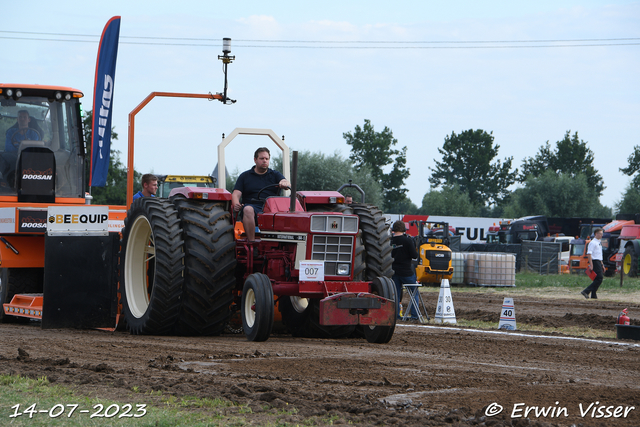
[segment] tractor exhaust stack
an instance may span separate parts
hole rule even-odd
[[[298,151],[293,151],[292,155],[292,167],[291,184],[290,207],[290,212],[295,212],[296,202],[297,178],[298,156]]]

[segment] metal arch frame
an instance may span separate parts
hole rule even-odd
[[[225,147],[231,143],[233,139],[239,135],[250,135],[267,136],[275,143],[277,147],[281,149],[283,154],[283,174],[288,181],[291,182],[290,165],[290,155],[289,148],[282,139],[278,137],[274,131],[270,129],[246,128],[236,128],[227,136],[226,136],[218,146],[218,171],[217,182],[218,188],[226,188],[226,180],[225,169],[226,171]]]
[[[152,100],[157,96],[162,97],[195,98],[214,100],[223,100],[223,96],[219,94],[201,94],[185,93],[163,92],[152,92],[133,110],[129,113],[128,122],[128,140],[127,181],[127,193],[126,206],[130,206],[133,200],[134,162],[134,146],[135,124],[135,116]]]

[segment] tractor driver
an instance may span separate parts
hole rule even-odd
[[[29,127],[29,125],[31,118],[27,110],[20,110],[18,113],[17,124],[9,128],[6,132],[5,152],[17,152],[22,140],[32,140],[36,141],[41,140],[41,135],[33,128]]]
[[[269,168],[270,158],[270,151],[264,147],[256,149],[254,156],[255,166],[239,175],[232,194],[232,204],[234,212],[241,211],[242,221],[247,238],[250,242],[255,240],[255,231],[257,214],[263,212],[263,201],[257,201],[259,191],[268,186],[260,195],[261,199],[265,199],[269,196],[276,196],[281,188],[289,188],[290,184],[280,172],[273,170]]]

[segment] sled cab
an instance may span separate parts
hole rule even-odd
[[[0,202],[26,202],[45,203],[62,202],[73,203],[73,201],[59,199],[83,199],[76,202],[84,203],[84,143],[83,138],[80,99],[83,95],[80,91],[71,88],[52,86],[0,84]]]

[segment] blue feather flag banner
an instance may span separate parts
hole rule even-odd
[[[93,114],[92,127],[90,187],[102,187],[106,185],[108,170],[110,161],[111,129],[115,74],[121,16],[115,16],[108,21],[102,33],[97,57],[92,114]]]

